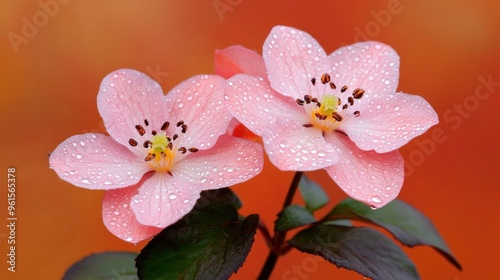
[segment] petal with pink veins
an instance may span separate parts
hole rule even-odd
[[[308,122],[304,110],[292,98],[278,94],[270,87],[268,82],[259,77],[255,77],[243,74],[239,74],[228,80],[225,92],[226,105],[228,109],[234,116],[254,133],[258,135],[262,135],[266,129],[267,126],[278,118],[285,118],[304,123]]]
[[[144,181],[137,194],[132,197],[130,205],[139,223],[148,226],[163,228],[175,223],[179,220],[186,214],[191,211],[200,195],[200,190],[192,187],[191,184],[176,179],[167,173],[163,172],[155,172],[152,177]]]
[[[259,77],[267,77],[267,75],[263,59],[259,54],[254,51],[250,50],[239,45],[235,45],[224,49],[215,51],[215,73],[227,79],[239,73],[243,73]]]
[[[138,222],[134,213],[130,206],[131,198],[138,194],[137,189],[141,186],[142,182],[133,186],[120,189],[106,191],[103,200],[103,207],[102,209],[103,221],[106,227],[110,232],[123,240],[133,243],[137,243],[159,233],[163,229],[156,227],[142,225]]]
[[[226,108],[223,101],[224,89],[226,82],[223,78],[213,75],[198,75],[187,80],[178,85],[167,94],[166,99],[169,106],[169,120],[175,123],[182,120],[188,126],[186,135],[180,135],[183,139],[179,138],[183,146],[190,147],[195,147],[201,150],[207,149],[214,145],[218,137],[226,132],[227,127],[232,117],[230,113]]]
[[[307,128],[293,120],[283,119],[279,119],[267,128],[263,135],[264,146],[271,161],[275,166],[282,170],[309,171],[321,169],[334,164],[338,161],[338,148],[325,141],[321,130],[314,128]]]
[[[311,82],[312,77],[319,77],[326,72],[330,72],[325,63],[326,53],[316,40],[306,33],[300,30],[289,27],[281,26],[276,26],[271,31],[264,43],[263,48],[263,56],[268,74],[268,78],[273,88],[281,94],[295,98],[303,98],[303,96],[317,90]]]
[[[171,171],[174,178],[182,181],[196,189],[200,192],[204,190],[214,189],[226,187],[240,183],[250,179],[261,172],[263,165],[263,151],[261,145],[252,141],[226,135],[222,135],[212,149],[200,151],[191,154],[175,165]]]
[[[102,81],[97,99],[98,110],[104,122],[107,132],[119,143],[136,152],[128,143],[129,139],[140,136],[135,126],[140,125],[146,128],[144,121],[146,118],[149,123],[149,127],[160,128],[167,118],[167,109],[162,90],[159,84],[143,73],[135,70],[127,69],[121,69],[108,74]]]
[[[363,150],[374,150],[380,153],[385,153],[399,148],[407,143],[412,139],[424,133],[432,126],[438,123],[438,117],[436,113],[427,101],[420,96],[401,93],[395,93],[383,98],[372,99],[369,106],[364,108],[360,113],[359,117],[347,119],[341,128],[358,147]]]
[[[327,172],[343,191],[353,198],[363,202],[375,208],[379,208],[396,198],[399,193],[403,183],[404,177],[404,162],[402,157],[398,151],[394,151],[387,153],[377,153],[373,151],[363,151],[356,147],[356,145],[345,136],[338,133],[334,135],[327,136],[327,141],[336,145],[340,148],[339,160],[337,164],[324,168]]]
[[[125,147],[115,141],[111,137],[98,134],[90,134],[75,135],[62,142],[51,154],[49,158],[50,165],[61,178],[79,187],[90,189],[110,189],[121,188],[133,185],[137,183],[149,169],[146,163],[137,157]]]
[[[398,85],[399,73],[399,55],[389,46],[378,42],[370,41],[358,43],[340,48],[328,56],[328,61],[330,65],[330,73],[332,81],[337,85],[337,91],[333,93],[345,100],[352,95],[353,89],[360,88],[366,90],[361,100],[356,100],[354,106],[355,110],[363,110],[368,101],[373,98],[382,98],[395,93]],[[338,89],[344,85],[348,86],[348,90],[342,93]]]

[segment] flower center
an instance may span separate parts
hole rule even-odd
[[[365,90],[358,88],[356,88],[348,98],[346,103],[342,105],[341,98],[334,94],[324,94],[320,101],[319,99],[310,95],[304,95],[304,99],[296,99],[297,104],[304,107],[305,112],[309,116],[310,122],[302,125],[305,127],[314,127],[323,131],[323,133],[337,130],[340,126],[343,120],[344,120],[352,115],[346,115],[346,111],[352,106],[354,105],[354,100],[362,98]],[[321,83],[324,85],[328,84],[331,90],[336,90],[336,85],[331,80],[331,76],[325,73],[321,77]],[[345,84],[340,90],[340,93],[343,93],[349,89]],[[356,117],[360,115],[360,111],[354,111],[352,116]],[[315,87],[316,83],[316,78],[312,77],[311,82]]]
[[[134,126],[141,137],[146,139],[143,143],[142,147],[138,145],[138,141],[133,138],[129,139],[129,143],[132,147],[136,147],[145,155],[144,159],[153,170],[160,172],[166,172],[171,175],[170,168],[178,161],[189,151],[191,153],[196,152],[199,150],[193,147],[189,148],[182,146],[175,141],[180,138],[178,133],[169,136],[167,132],[170,126],[170,122],[165,122],[161,127],[159,133],[155,130],[151,130],[151,137],[148,138],[146,130],[141,124]],[[188,126],[183,121],[179,121],[176,125],[177,129],[180,130],[181,135],[186,133]],[[143,122],[147,128],[150,124],[146,118]]]

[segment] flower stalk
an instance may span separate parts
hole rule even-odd
[[[286,238],[286,231],[275,231],[272,241],[271,248],[265,263],[262,269],[258,278],[260,280],[268,279],[272,272],[274,268],[281,251],[281,248]],[[282,210],[283,210],[291,204],[297,189],[303,173],[302,171],[296,172],[292,181],[284,202]]]

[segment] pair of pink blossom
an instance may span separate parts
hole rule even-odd
[[[192,209],[201,191],[226,187],[245,181],[261,172],[262,166],[262,148],[259,144],[224,134],[232,117],[223,102],[223,93],[226,81],[218,76],[195,76],[177,86],[165,96],[157,83],[144,74],[133,70],[123,69],[110,74],[102,81],[97,100],[99,113],[110,136],[90,133],[71,137],[59,145],[50,157],[50,165],[61,178],[79,187],[106,190],[103,201],[103,219],[106,226],[113,234],[126,241],[136,243],[158,233],[163,228],[176,222]]]
[[[348,195],[375,207],[381,207],[396,197],[403,183],[403,159],[396,150],[437,123],[437,115],[422,97],[396,92],[399,73],[399,57],[390,47],[376,42],[359,43],[338,50],[328,56],[311,35],[289,27],[278,26],[273,29],[264,44],[263,57],[249,50],[236,46],[216,53],[216,73],[230,80],[214,76],[196,76],[182,83],[164,97],[159,85],[144,74],[131,70],[119,70],[108,75],[102,83],[98,96],[98,108],[110,136],[95,134],[76,135],[61,143],[50,157],[50,164],[61,178],[79,187],[107,190],[103,202],[103,217],[105,225],[112,233],[129,242],[137,242],[158,233],[161,229],[175,222],[192,209],[202,190],[226,187],[250,179],[262,170],[262,150],[259,144],[224,134],[233,115],[254,133],[262,137],[265,149],[271,161],[282,170],[306,171],[324,169]]]
[[[402,186],[404,177],[404,161],[397,149],[439,122],[437,115],[430,105],[420,96],[396,92],[399,75],[399,57],[393,49],[379,42],[363,42],[340,48],[328,56],[315,39],[305,32],[285,26],[277,26],[272,29],[263,46],[263,57],[238,45],[216,53],[216,72],[229,79],[225,95],[227,107],[233,115],[254,133],[262,137],[265,149],[272,163],[282,170],[305,171],[325,169],[331,177],[349,196],[368,204],[374,208],[381,207],[397,197]]]

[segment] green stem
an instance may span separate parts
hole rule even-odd
[[[258,278],[260,280],[270,279],[269,278],[274,268],[280,253],[281,249],[286,237],[286,231],[275,231],[272,242],[273,243],[265,263],[262,269]],[[303,172],[300,171],[296,172],[292,181],[283,205],[283,209],[282,210],[289,206],[291,203],[295,194],[302,176]]]

